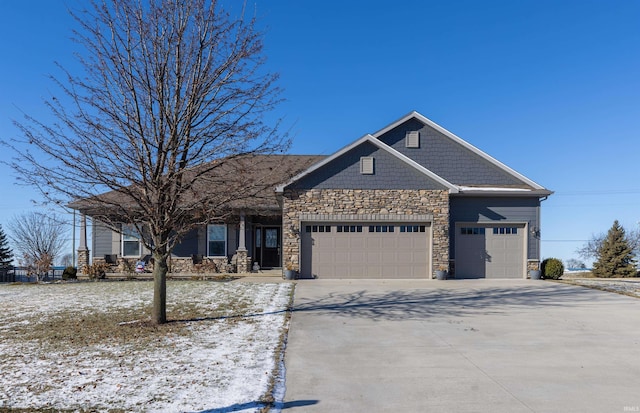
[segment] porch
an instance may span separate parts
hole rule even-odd
[[[194,275],[203,274],[242,274],[263,269],[282,269],[282,217],[278,214],[268,214],[252,215],[240,213],[223,222],[200,226],[188,232],[174,248],[168,263],[170,273]],[[152,272],[154,263],[150,250],[144,247],[141,236],[133,232],[123,224],[116,231],[94,219],[92,229],[92,255],[82,240],[78,252],[80,269],[89,264],[103,264],[108,273],[121,274],[128,274]],[[81,236],[86,237],[86,220],[83,216],[81,223]]]

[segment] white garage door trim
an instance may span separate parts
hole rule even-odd
[[[463,278],[460,271],[463,267],[462,256],[461,237],[466,236],[461,234],[462,228],[483,228],[488,235],[490,230],[493,237],[493,229],[496,228],[507,231],[511,228],[518,228],[518,234],[521,238],[522,242],[520,266],[520,277],[526,279],[527,274],[528,250],[528,222],[515,222],[511,221],[509,222],[490,223],[482,222],[456,222],[455,227],[455,236],[454,241],[455,257],[454,261],[456,278],[459,274],[461,279]],[[483,268],[482,272],[484,276],[479,278],[512,278],[510,277],[487,277]],[[468,260],[463,263],[468,265]],[[485,241],[487,240],[483,237]]]
[[[433,264],[433,239],[432,222],[416,221],[417,215],[403,221],[401,216],[374,216],[384,220],[339,220],[345,216],[336,215],[327,220],[308,220],[300,222],[300,266],[301,276],[306,277],[318,275],[333,264],[322,265],[327,261],[318,262],[319,257],[314,255],[313,236],[318,240],[332,242],[323,253],[335,255],[334,259],[354,263],[354,267],[334,269],[335,274],[323,275],[328,278],[430,278]],[[415,227],[418,234],[424,234],[426,244],[420,244],[420,238],[411,238],[411,248],[406,251],[389,249],[390,245],[397,245],[403,232],[412,233]],[[412,266],[408,255],[419,253],[417,250],[423,251],[419,259],[423,258],[427,261],[418,262]],[[355,242],[353,256],[345,248],[351,242]],[[357,245],[362,249],[362,242],[368,243],[364,250],[365,254],[359,254]],[[327,234],[325,227],[321,233],[320,226],[330,227],[332,236]],[[307,233],[307,226],[315,227],[317,232]],[[406,270],[409,277],[398,276]],[[361,230],[351,235],[352,230]],[[324,214],[317,218],[328,218]],[[383,271],[384,263],[388,269]],[[370,232],[370,227],[374,227],[374,231]],[[355,268],[362,264],[362,269]],[[373,260],[368,268],[369,260]],[[368,244],[369,239],[374,244]],[[381,235],[376,238],[375,233]],[[376,245],[372,249],[369,245]],[[373,235],[370,239],[368,233]]]

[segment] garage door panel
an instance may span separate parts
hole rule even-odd
[[[334,238],[334,247],[340,249],[340,248],[345,249],[351,248],[350,247],[350,240],[345,238],[340,238],[342,237],[338,238]]]
[[[399,226],[386,224],[341,223],[335,224],[314,223],[312,226],[303,224],[303,228],[324,228],[325,232],[304,232],[301,238],[301,272],[303,276],[316,276],[322,278],[428,278],[430,255],[429,247],[430,227],[424,224],[421,232],[399,232]]]
[[[456,226],[455,250],[456,256],[456,263],[455,274],[456,278],[523,278],[525,263],[525,236],[524,225],[499,226],[483,225]]]
[[[362,250],[366,248],[366,244],[365,242],[366,240],[360,236],[355,235],[357,236],[350,237],[347,235],[342,235],[349,237],[348,240],[348,244],[347,248],[351,251],[356,250]],[[339,234],[336,235],[339,236]]]
[[[346,259],[346,264],[352,264],[357,266],[361,266],[364,265],[367,261],[367,256],[365,252],[350,252],[352,253],[347,252],[348,256],[347,261]]]
[[[368,238],[370,239],[366,239],[365,244],[367,249],[372,250],[378,250],[382,247],[381,240],[379,239],[374,239]]]
[[[398,243],[398,239],[396,237],[390,238],[392,237],[383,237],[381,240],[383,250],[384,249],[395,251],[399,249]]]
[[[349,254],[344,251],[339,251],[335,253],[334,258],[336,264],[345,264],[349,262]]]

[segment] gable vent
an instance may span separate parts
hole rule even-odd
[[[374,174],[374,158],[372,157],[361,157],[360,160],[360,170],[361,174]]]
[[[406,134],[406,147],[409,148],[419,148],[420,146],[420,135],[419,131],[407,131]]]

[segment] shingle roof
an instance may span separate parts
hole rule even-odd
[[[222,209],[243,210],[254,213],[280,211],[275,191],[276,186],[286,181],[325,157],[321,155],[249,155],[235,158],[215,161],[193,168],[190,175],[201,174],[194,183],[192,191],[184,197],[183,203],[192,207],[199,202],[220,205]],[[135,207],[136,203],[131,196],[123,191],[110,191],[95,196],[82,199],[70,203],[69,207],[77,210],[81,210],[89,215],[97,214],[99,210],[104,212],[104,208]],[[135,185],[127,187],[128,191],[135,193]],[[140,191],[141,197],[144,192]]]

